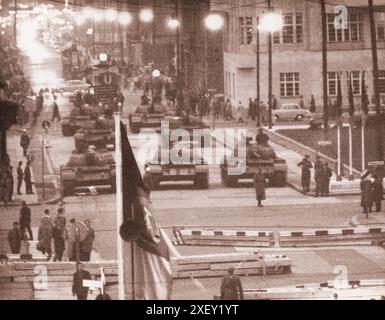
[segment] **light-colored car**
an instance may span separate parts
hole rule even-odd
[[[272,111],[272,113],[274,121],[281,121],[286,120],[293,121],[291,120],[297,121],[301,121],[310,116],[310,112],[306,109],[302,109],[298,104],[294,103],[287,103],[289,104],[284,104],[278,109]]]
[[[70,93],[72,94],[77,91],[86,91],[89,89],[90,85],[85,82],[81,80],[67,80],[69,81],[65,81],[63,85],[59,87],[59,91],[63,93]]]

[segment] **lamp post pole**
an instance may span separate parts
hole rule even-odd
[[[260,42],[259,23],[259,19],[257,16],[257,20],[256,41],[256,94],[257,102],[255,106],[258,109],[254,111],[258,112],[257,113],[257,125],[259,128],[261,124],[260,121]]]
[[[268,110],[268,117],[269,129],[272,129],[272,31],[269,31],[268,34],[268,85],[268,105],[269,103]],[[271,12],[272,8],[271,4],[271,0],[268,0],[268,11]]]
[[[328,92],[327,87],[328,89],[327,76],[327,39],[326,10],[325,0],[321,0],[320,3],[321,3],[322,37],[322,67],[323,89],[323,99],[324,121],[324,126],[325,138],[326,140],[326,136],[328,129],[329,116],[328,103]]]

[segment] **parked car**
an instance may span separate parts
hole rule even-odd
[[[306,109],[302,109],[298,104],[294,103],[287,103],[289,104],[285,104],[281,105],[281,107],[277,109],[272,111],[272,113],[274,121],[281,121],[286,120],[293,121],[291,120],[297,121],[301,121],[310,116],[310,112]]]

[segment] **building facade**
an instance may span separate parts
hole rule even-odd
[[[305,106],[309,107],[312,94],[315,99],[318,111],[322,110],[323,99],[322,80],[322,56],[321,7],[318,0],[271,0],[273,11],[282,14],[284,23],[282,31],[273,34],[273,92],[279,104],[304,101]],[[365,72],[367,90],[370,101],[373,94],[371,39],[367,0],[334,1],[328,0],[326,8],[327,16],[328,83],[328,96],[332,101],[336,99],[338,75],[340,75],[344,107],[348,105],[348,75],[352,76],[353,90],[356,107],[360,109],[362,73]],[[243,0],[230,1],[212,0],[210,9],[225,13],[228,18],[225,32],[224,69],[225,96],[235,103],[241,100],[243,104],[247,104],[248,98],[256,98],[256,51],[257,22],[267,11],[267,2]],[[378,56],[380,72],[380,91],[383,99],[385,95],[385,12],[385,1],[377,0],[375,3],[378,46]],[[261,100],[266,103],[268,99],[268,73],[267,34],[260,31],[260,84]],[[341,11],[334,12],[337,5],[345,5],[347,12],[345,29],[335,28],[336,18],[341,17]]]

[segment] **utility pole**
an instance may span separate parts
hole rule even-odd
[[[329,125],[329,121],[328,98],[328,80],[327,57],[327,30],[326,9],[325,0],[320,0],[321,8],[322,31],[322,69],[323,91],[323,100],[324,122],[324,129],[325,135],[327,134]]]
[[[257,102],[255,106],[258,110],[255,110],[257,114],[257,125],[259,128],[261,124],[260,121],[260,71],[260,42],[259,21],[259,17],[257,17],[257,21],[256,26],[257,26],[256,31],[256,96]]]
[[[152,37],[151,35],[152,41],[152,51],[151,49],[152,61],[155,68],[155,63],[156,45],[156,16],[155,12],[156,6],[156,0],[152,0],[153,19],[152,24]]]
[[[180,30],[181,24],[179,10],[179,0],[175,0],[175,13],[176,19],[179,23],[179,25],[176,29],[176,76],[177,82],[179,85],[180,79]]]
[[[378,161],[384,161],[383,154],[383,141],[381,121],[380,93],[379,91],[378,74],[379,73],[378,66],[377,43],[376,33],[376,29],[374,13],[373,0],[368,0],[369,15],[370,23],[371,38],[372,50],[373,78],[374,98],[375,102],[376,114],[376,156]]]
[[[272,33],[273,32],[269,31],[268,36],[268,75],[269,73],[268,82],[268,101],[269,105],[268,114],[269,129],[272,129]],[[271,0],[268,0],[268,11],[271,12],[272,8],[271,4]],[[258,103],[259,105],[259,100]]]
[[[14,36],[14,45],[17,46],[17,19],[18,7],[17,9],[18,5],[18,1],[16,0],[14,0],[14,22],[13,26]]]

